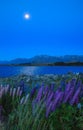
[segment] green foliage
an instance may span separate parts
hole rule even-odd
[[[72,106],[68,104],[67,103],[63,104],[53,112],[50,113],[50,114],[47,119],[45,115],[46,114],[45,101],[44,103],[43,98],[40,102],[35,104],[34,110],[33,112],[32,103],[33,101],[36,96],[35,95],[33,99],[28,98],[28,100],[26,104],[20,104],[20,99],[19,97],[15,97],[13,98],[7,93],[5,96],[4,94],[0,101],[0,105],[1,103],[4,109],[4,114],[7,118],[5,125],[3,130],[83,130],[83,107],[79,108],[75,105]],[[56,86],[54,90],[56,90],[57,86],[59,86],[62,77],[58,77],[56,81]],[[83,106],[83,97],[81,97],[80,100],[80,104],[82,104]],[[68,78],[67,78],[66,82],[71,81],[71,77],[70,77]],[[31,86],[31,90],[34,86],[34,83],[33,83],[30,81],[32,85]],[[81,79],[81,77],[76,77],[79,79]],[[13,84],[12,86],[14,86]],[[25,96],[24,94],[23,96]],[[49,88],[49,85],[48,86]]]
[[[6,127],[7,127],[8,130],[30,130],[28,129],[33,130],[76,130],[80,129],[78,130],[83,130],[83,112],[82,108],[81,110],[77,109],[77,107],[75,106],[71,106],[67,104],[62,104],[62,106],[56,110],[56,111],[51,114],[50,114],[48,118],[45,117],[45,113],[44,104],[42,104],[42,101],[39,106],[36,106],[36,110],[37,110],[34,116],[32,112],[31,102],[29,99],[26,105],[19,105],[16,111],[15,109],[9,116],[9,119]]]

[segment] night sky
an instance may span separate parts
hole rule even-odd
[[[1,0],[0,3],[0,60],[10,60],[16,58],[28,58],[32,57],[36,55],[42,55],[44,54],[53,56],[70,55],[83,55],[83,0]],[[29,13],[30,17],[31,18],[25,20],[24,15]]]

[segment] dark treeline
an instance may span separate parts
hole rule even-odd
[[[64,62],[57,62],[53,63],[28,63],[14,64],[0,64],[0,66],[83,66],[83,62],[68,62],[70,63]]]

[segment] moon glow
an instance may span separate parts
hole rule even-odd
[[[30,19],[30,15],[29,14],[25,14],[24,17],[26,19]]]

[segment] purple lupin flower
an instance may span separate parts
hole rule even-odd
[[[47,95],[49,91],[49,87],[47,85],[44,89],[43,94],[44,96],[48,96]]]
[[[69,81],[66,85],[64,96],[68,96],[67,95],[70,90],[71,86],[71,82]]]
[[[61,91],[60,89],[57,89],[54,95],[54,100],[56,98]]]
[[[76,90],[80,87],[82,87],[82,82],[83,81],[79,80],[76,86]]]
[[[43,87],[41,87],[38,92],[36,99],[36,101],[40,102],[39,101],[41,100],[43,92]]]
[[[76,84],[77,79],[76,81],[76,79],[72,79],[71,82],[71,86],[75,86]]]
[[[48,99],[51,94],[52,92],[49,88],[47,95],[46,99],[47,97]]]
[[[58,102],[60,99],[62,95],[62,92],[59,92],[57,96],[54,100],[52,106],[52,111],[54,111],[56,109]]]
[[[63,100],[64,94],[64,92],[61,92],[61,96],[58,102],[58,106],[60,106]]]
[[[47,107],[46,108],[46,118],[48,118],[49,114],[50,114],[53,102],[50,102],[49,106]]]
[[[46,102],[46,106],[49,106],[49,104],[54,96],[54,92],[51,92],[50,96],[47,98]]]
[[[33,98],[35,93],[36,93],[37,87],[35,87],[31,90],[30,94],[30,98]]]
[[[71,101],[70,100],[70,104],[73,105],[75,102],[77,98],[77,96],[78,98],[81,90],[81,87],[79,87],[75,93]]]
[[[70,100],[72,97],[74,92],[74,87],[70,89],[70,90],[64,98],[63,103],[69,102],[67,101]]]

